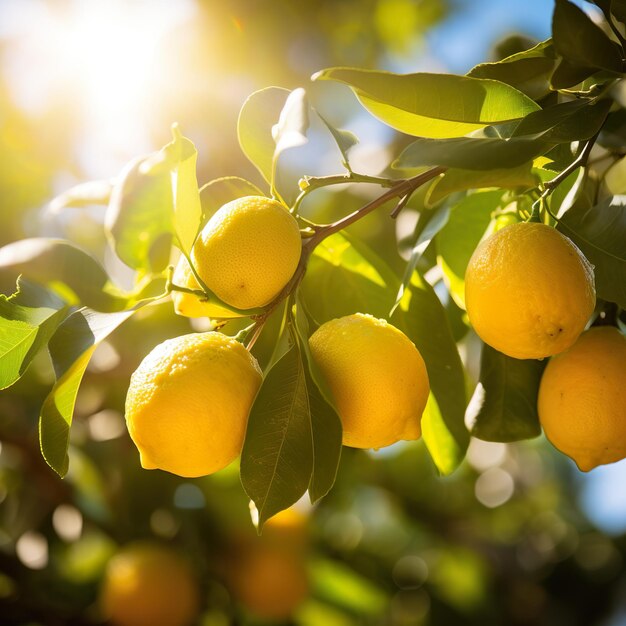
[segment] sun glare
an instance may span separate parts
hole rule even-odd
[[[121,155],[129,145],[136,154],[137,146],[147,147],[145,120],[159,107],[158,68],[154,66],[155,55],[170,31],[193,15],[195,3],[191,1],[165,2],[154,0],[73,0],[58,3],[26,0],[19,0],[28,6],[28,10],[15,11],[16,20],[6,8],[0,10],[4,22],[0,36],[14,42],[4,68],[13,94],[19,105],[35,113],[52,102],[61,105],[65,102],[80,114],[84,134],[91,151],[98,149]]]

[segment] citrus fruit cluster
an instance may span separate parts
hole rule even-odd
[[[215,331],[181,336],[161,343],[146,356],[132,376],[126,402],[126,418],[129,432],[140,453],[143,468],[158,468],[186,477],[202,476],[220,470],[236,458],[242,449],[249,412],[262,381],[262,372],[254,356],[236,339]],[[402,439],[409,440],[420,438],[420,422],[430,390],[425,363],[415,345],[399,330],[383,320],[359,313],[323,323],[310,338],[311,353],[332,392],[343,427],[343,444],[360,448],[381,448]],[[299,265],[302,244],[298,225],[294,217],[278,202],[264,197],[249,196],[227,203],[214,214],[198,237],[190,256],[196,274],[183,256],[173,276],[174,285],[185,290],[172,292],[176,312],[187,316],[232,317],[242,314],[235,311],[267,306],[284,290]],[[198,277],[222,303],[209,302],[199,289]]]
[[[574,243],[554,228],[541,223],[527,222],[508,226],[488,237],[477,247],[468,264],[465,279],[467,313],[472,326],[483,341],[504,354],[517,359],[541,359],[552,356],[543,374],[539,390],[538,415],[545,434],[555,447],[572,458],[581,470],[587,471],[601,464],[611,463],[626,457],[626,338],[614,327],[594,327],[584,332],[594,310],[596,301],[593,267]]]

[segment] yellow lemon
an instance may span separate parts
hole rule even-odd
[[[593,268],[573,242],[553,228],[544,224],[524,222],[508,226],[494,233],[478,246],[470,259],[465,276],[465,292],[467,312],[472,326],[483,341],[504,354],[519,359],[542,358],[560,353],[572,345],[583,330],[595,306],[595,294]]]
[[[186,626],[192,624],[199,613],[199,601],[198,584],[190,566],[179,554],[170,549],[149,543],[137,543],[128,546],[120,551],[109,562],[102,583],[100,602],[106,619],[119,626]]]
[[[399,330],[385,321],[366,314],[358,313],[324,323],[310,338],[309,342],[313,358],[329,385],[343,426],[343,444],[352,447],[377,449],[402,440],[417,440],[421,434],[420,422],[429,394],[429,381],[424,361],[414,344]]]
[[[545,369],[540,386],[538,401],[539,417],[546,436],[557,449],[571,457],[582,471],[588,471],[599,465],[615,462],[626,457],[626,340],[615,327],[595,327],[582,334],[569,350],[552,358]]]
[[[126,419],[130,435],[140,452],[142,466],[147,469],[159,468],[184,477],[195,477],[212,473],[225,467],[240,454],[250,409],[262,379],[261,371],[255,358],[236,340],[217,332],[208,332],[181,336],[161,343],[146,356],[132,376],[126,400]]]
[[[172,299],[174,304],[175,312],[179,315],[192,318],[202,317],[217,318],[239,317],[236,313],[218,305],[204,300],[193,294],[177,291],[172,291]],[[191,289],[200,290],[200,287],[185,257],[182,254],[176,266],[172,280],[175,285]]]
[[[294,217],[279,203],[269,198],[258,196],[248,196],[228,202],[214,214],[201,232],[192,250],[191,259],[200,277],[212,292],[225,303],[239,309],[262,307],[270,303],[282,290],[294,274],[300,258],[302,244],[298,225]]]

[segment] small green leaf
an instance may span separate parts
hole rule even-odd
[[[537,410],[537,400],[540,380],[547,361],[514,359],[503,354],[484,344],[482,349],[479,381],[467,410],[467,418],[473,436],[486,441],[508,442],[537,437],[541,432]]]
[[[56,375],[56,383],[44,402],[41,410],[39,426],[41,452],[48,465],[62,477],[67,473],[69,462],[68,452],[69,434],[78,389],[90,359],[98,344],[133,314],[135,310],[107,314],[85,309],[81,309],[70,316],[59,326],[49,342],[49,348]]]
[[[268,87],[250,95],[244,103],[240,112],[238,120],[238,137],[240,146],[245,155],[259,171],[268,184],[272,184],[274,169],[274,155],[276,146],[271,130],[278,120],[290,92],[286,89],[275,87]]]
[[[96,205],[101,205],[106,206],[109,202],[114,184],[111,180],[98,180],[82,183],[77,185],[57,196],[50,202],[49,207],[51,211],[55,212],[70,207],[75,208]]]
[[[255,504],[259,514],[258,530],[269,518],[295,503],[306,491],[310,483],[313,470],[313,449],[311,419],[305,370],[297,341],[292,347],[268,372],[251,409],[241,459],[241,481],[246,492]]]
[[[31,284],[21,278],[17,281],[17,291],[10,298],[0,294],[0,390],[8,387],[14,383],[22,376],[34,357],[50,338],[67,313],[68,308],[65,302],[49,291],[35,284]]]
[[[313,80],[332,80],[344,83],[351,87],[365,108],[391,127],[411,135],[434,138],[459,137],[490,124],[518,119],[540,108],[536,103],[512,87],[497,81],[452,75],[419,73],[403,75],[386,72],[345,68],[330,68],[313,75]]]
[[[391,166],[398,169],[408,169],[436,165],[469,170],[488,170],[517,167],[548,151],[552,145],[540,139],[521,137],[507,139],[494,137],[462,137],[439,140],[420,138],[409,144]]]
[[[399,306],[390,320],[412,340],[420,352],[426,364],[430,383],[431,391],[421,423],[424,442],[439,471],[445,475],[452,473],[463,460],[470,439],[464,423],[464,416],[466,404],[464,372],[458,351],[443,307],[432,287],[415,272],[405,291]]]
[[[16,274],[21,274],[41,284],[62,283],[75,293],[81,303],[97,310],[108,312],[124,309],[128,304],[128,300],[110,281],[104,269],[94,258],[79,248],[64,240],[41,238],[32,238],[18,241],[0,248],[0,271],[10,270]]]
[[[105,217],[105,228],[116,254],[125,264],[134,269],[158,272],[163,270],[169,261],[173,229],[173,201],[171,175],[168,167],[154,167],[153,163],[156,158],[164,158],[159,152],[147,158],[138,158],[128,164],[122,173],[111,194],[111,198]]]
[[[626,309],[626,239],[626,196],[616,196],[589,208],[584,201],[577,201],[561,218],[556,228],[570,238],[580,249],[594,267],[597,295],[604,300],[617,303],[622,309]]]
[[[264,194],[252,183],[242,178],[232,176],[215,179],[204,185],[200,189],[200,198],[204,224],[208,221],[216,211],[220,209],[223,205],[231,201],[242,197],[251,196],[263,196]]]
[[[532,161],[516,167],[503,169],[483,170],[469,170],[450,168],[440,177],[436,179],[427,192],[425,200],[426,206],[432,207],[452,193],[473,189],[482,189],[492,187],[504,189],[527,188],[536,186],[537,180],[532,171]]]
[[[553,37],[555,50],[570,63],[577,66],[597,68],[619,73],[624,69],[620,48],[608,38],[601,28],[592,21],[583,10],[567,0],[556,0],[552,24]]]
[[[356,135],[350,131],[339,129],[334,126],[324,117],[320,113],[316,111],[318,116],[329,131],[338,147],[342,156],[343,164],[348,171],[352,171],[349,162],[348,153],[350,149],[356,145],[359,141]]]
[[[473,252],[483,236],[491,220],[492,213],[499,207],[503,194],[502,190],[478,192],[468,195],[452,207],[448,222],[437,236],[437,260],[444,273],[444,277],[451,296],[460,308],[465,309],[464,279],[466,267]]]

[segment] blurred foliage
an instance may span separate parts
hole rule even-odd
[[[345,449],[334,489],[314,510],[301,507],[306,520],[298,530],[268,527],[261,539],[255,535],[236,466],[210,477],[191,480],[141,469],[123,423],[124,398],[130,376],[144,355],[164,339],[200,328],[175,315],[169,302],[140,311],[97,349],[84,377],[71,434],[72,464],[67,478],[61,482],[43,460],[37,445],[38,412],[54,380],[49,355],[38,354],[25,376],[0,397],[0,623],[8,625],[82,625],[103,623],[97,597],[106,562],[118,547],[143,538],[166,543],[191,559],[202,588],[202,626],[285,622],[304,626],[417,625],[604,626],[626,606],[626,536],[606,536],[584,515],[575,496],[579,487],[571,463],[542,441],[514,445],[472,441],[467,460],[453,475],[440,479],[422,443],[402,443],[377,454]],[[153,145],[162,145],[169,124],[177,119],[199,148],[199,183],[235,173],[262,185],[261,178],[238,150],[235,119],[244,98],[255,89],[273,84],[291,88],[304,84],[315,69],[336,65],[377,68],[386,54],[404,55],[455,6],[438,0],[346,0],[253,2],[246,0],[225,3],[199,2],[196,15],[167,36],[153,65],[160,92],[146,118]],[[84,117],[66,97],[53,98],[38,115],[21,110],[11,95],[6,75],[0,74],[0,245],[37,234],[68,236],[98,257],[107,259],[99,209],[75,209],[53,216],[42,206],[69,182],[87,178],[79,153]],[[302,583],[292,594],[304,597],[289,618],[256,615],[241,574],[251,570],[250,555],[256,552],[287,554]],[[416,227],[416,214],[408,209],[396,223],[380,210],[348,230],[367,241],[400,277],[406,261],[396,254],[396,236],[408,238]],[[326,223],[363,205],[362,191],[332,191],[304,206],[304,213]],[[456,338],[468,344],[475,340],[461,320],[463,313],[452,300],[446,305]],[[335,123],[342,124],[352,113],[346,91],[330,91]],[[528,47],[520,35],[497,46],[494,59]],[[376,146],[361,158],[375,170],[385,147]],[[410,202],[420,208],[425,201],[421,190]],[[310,87],[311,99],[322,98],[315,82]],[[14,285],[0,283],[0,291],[12,293]],[[289,593],[287,584],[266,593]],[[432,249],[423,264],[433,264]],[[389,138],[400,146],[406,138]]]

